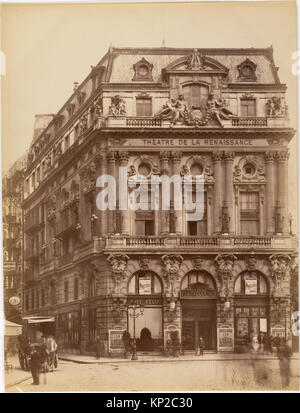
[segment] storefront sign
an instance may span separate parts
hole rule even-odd
[[[20,303],[20,297],[18,296],[13,296],[9,298],[9,304],[13,306],[18,306]]]
[[[271,328],[271,333],[272,337],[283,337],[284,339],[285,335],[285,331],[284,327],[278,326],[276,326]]]
[[[212,289],[207,288],[206,286],[203,286],[199,288],[191,288],[182,290],[180,294],[181,298],[188,299],[209,299],[216,298],[216,291]]]
[[[166,147],[170,148],[183,147],[227,147],[254,147],[258,146],[262,147],[267,147],[270,145],[266,139],[252,139],[246,138],[242,139],[230,138],[187,138],[183,139],[173,138],[137,138],[135,139],[127,139],[122,142],[122,146],[147,147]],[[119,146],[119,142],[114,142],[113,145]]]
[[[217,332],[218,338],[218,351],[232,351],[234,346],[234,332],[233,328],[226,328],[220,327]]]
[[[176,328],[178,327],[174,325],[168,325],[167,328],[164,329],[164,344],[166,345],[168,341],[171,341],[171,333],[173,332],[177,332],[177,334],[179,341],[181,341],[180,338],[181,334],[180,333],[180,329]]]
[[[123,335],[123,334],[125,330],[121,330],[117,329],[119,330],[109,330],[109,351],[112,352],[120,352],[124,350],[123,339],[122,341]]]
[[[162,298],[160,297],[147,297],[140,296],[136,297],[128,297],[127,300],[127,304],[130,305],[138,305],[149,306],[156,305],[154,306],[161,305],[162,305]]]
[[[245,294],[250,295],[256,295],[257,293],[257,279],[245,279]]]

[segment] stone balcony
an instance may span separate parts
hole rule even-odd
[[[287,236],[275,236],[271,237],[253,236],[228,236],[224,235],[220,236],[202,237],[169,235],[163,236],[123,236],[113,235],[106,238],[105,247],[104,249],[109,251],[118,250],[130,251],[135,250],[140,251],[145,249],[154,251],[165,250],[177,250],[189,252],[195,252],[195,250],[212,251],[235,250],[235,251],[264,250],[295,250],[297,247],[295,238]]]
[[[288,128],[290,120],[285,117],[232,117],[231,119],[223,120],[222,124],[224,128]],[[132,117],[126,116],[114,117],[108,116],[104,123],[106,128],[138,128],[142,129],[149,128],[170,128],[170,120],[164,120],[153,117]],[[194,126],[188,126],[179,121],[173,128],[194,128]],[[211,126],[209,124],[206,128]]]

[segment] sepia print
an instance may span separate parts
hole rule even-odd
[[[104,4],[2,4],[2,158],[4,361],[4,392],[35,392],[282,391],[299,391],[298,225],[297,98],[298,55],[296,41],[296,2],[231,2]],[[139,401],[127,406],[113,396],[106,407],[139,407]]]

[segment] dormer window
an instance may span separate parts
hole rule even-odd
[[[256,81],[257,79],[255,72],[256,70],[257,65],[248,59],[247,58],[244,62],[237,66],[238,72],[239,70],[239,75],[238,79],[241,81]]]
[[[133,65],[134,73],[133,81],[153,81],[152,74],[153,65],[144,58],[143,58],[135,64]]]

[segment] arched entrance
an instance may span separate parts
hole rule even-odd
[[[158,275],[151,271],[147,270],[140,270],[133,274],[128,283],[128,287],[127,304],[129,309],[128,314],[128,328],[131,338],[136,338],[137,350],[142,351],[152,351],[162,346],[163,342],[163,336],[162,287],[162,283]],[[134,306],[138,306],[143,308],[141,313],[138,317],[134,318],[131,310],[129,308]]]
[[[217,292],[215,282],[212,276],[207,271],[190,271],[184,278],[182,282],[180,295],[182,312],[182,342],[185,350],[194,350],[198,345],[200,336],[202,336],[205,342],[205,350],[216,350],[216,304]]]
[[[236,277],[234,288],[234,308],[235,330],[235,344],[237,345],[241,344],[246,337],[249,339],[255,337],[257,338],[261,333],[265,334],[270,333],[269,311],[269,286],[266,278],[260,271],[244,271]]]

